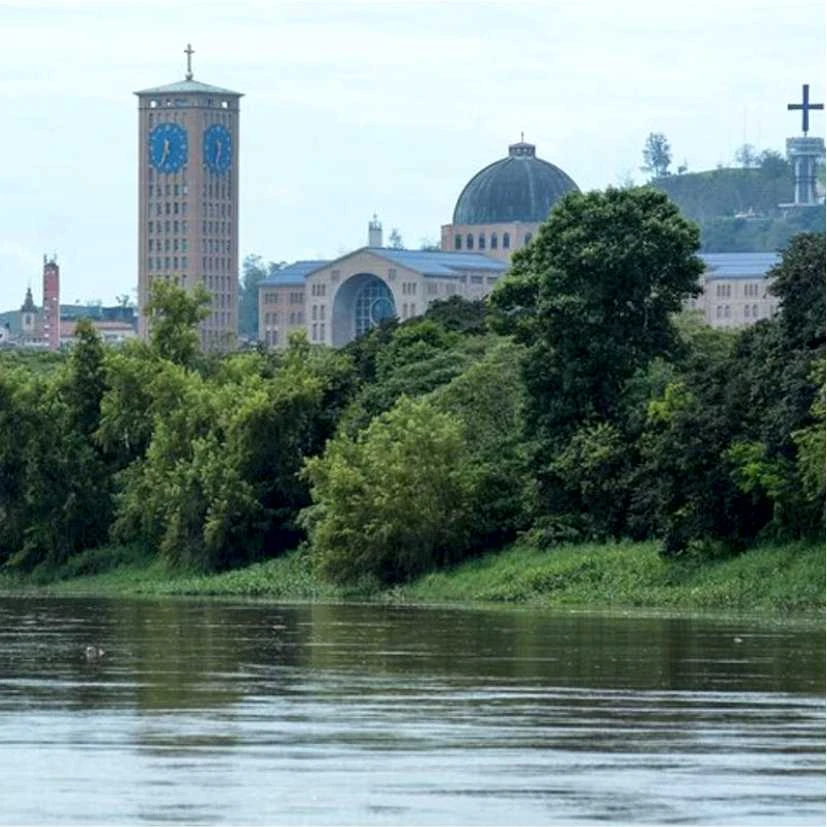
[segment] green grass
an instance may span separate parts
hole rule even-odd
[[[715,560],[668,561],[659,556],[656,543],[620,543],[616,544],[564,546],[544,551],[518,545],[500,554],[490,554],[449,571],[432,573],[396,591],[399,599],[463,602],[506,602],[548,606],[649,607],[692,609],[807,611],[825,606],[825,547],[798,543],[759,547],[735,557]]]
[[[825,547],[803,543],[762,546],[737,556],[710,560],[666,561],[658,555],[655,542],[566,546],[546,551],[519,545],[472,560],[450,570],[428,574],[411,583],[382,591],[368,585],[345,588],[326,583],[315,573],[307,556],[298,551],[241,569],[210,575],[171,570],[164,562],[129,548],[101,549],[79,555],[59,570],[26,577],[0,572],[0,591],[33,591],[40,594],[163,595],[237,596],[300,601],[365,600],[416,603],[493,603],[600,608],[641,607],[683,610],[770,611],[775,614],[823,612],[825,604]]]

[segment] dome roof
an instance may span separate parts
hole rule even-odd
[[[577,185],[566,173],[552,164],[536,157],[534,145],[521,141],[509,146],[509,156],[489,165],[476,174],[467,184],[460,195],[454,211],[453,221],[455,225],[515,222],[541,222],[546,219],[551,208],[562,196],[571,191],[578,191]]]

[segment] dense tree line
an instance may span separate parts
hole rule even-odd
[[[557,206],[530,246],[514,255],[511,271],[485,303],[453,299],[435,303],[423,317],[401,323],[392,319],[337,352],[295,336],[284,351],[254,350],[222,356],[201,354],[195,330],[209,299],[160,283],[150,301],[151,338],[116,350],[104,348],[90,324],[80,325],[78,341],[66,358],[35,371],[30,360],[0,360],[0,563],[25,570],[59,566],[85,549],[119,543],[140,546],[176,565],[218,571],[302,547],[327,577],[340,582],[398,582],[524,537],[549,549],[562,540],[660,537],[665,555],[740,551],[762,537],[817,536],[824,530],[824,236],[803,233],[792,240],[773,276],[781,314],[738,333],[714,331],[679,309],[699,288],[698,231],[662,193],[647,188],[569,195]]]

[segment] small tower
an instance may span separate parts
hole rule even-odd
[[[56,253],[50,259],[44,254],[43,275],[43,300],[42,335],[49,349],[55,351],[59,349],[60,345],[60,277]]]
[[[373,247],[383,247],[383,237],[382,224],[378,219],[376,214],[374,214],[372,219],[369,223],[368,246]]]
[[[26,291],[24,302],[20,309],[21,311],[21,336],[24,343],[28,343],[32,341],[36,338],[36,331],[37,309],[34,303],[31,288],[29,285]]]

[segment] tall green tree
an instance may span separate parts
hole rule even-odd
[[[680,345],[672,319],[688,296],[698,295],[702,261],[695,255],[699,244],[697,227],[683,219],[665,195],[648,188],[569,194],[556,206],[531,245],[515,253],[510,273],[497,287],[491,297],[495,325],[529,345],[524,374],[529,393],[527,434],[534,446],[542,512],[588,511],[589,505],[572,486],[573,480],[556,465],[567,449],[572,460],[619,444],[609,431],[582,431],[599,423],[622,424],[622,396],[626,383],[656,357],[675,355]],[[577,445],[569,444],[578,432]]]
[[[209,315],[210,295],[201,283],[189,292],[164,279],[155,279],[152,283],[149,300],[144,311],[148,318],[150,329],[150,342],[155,353],[160,357],[185,366],[192,366],[200,349],[200,337],[196,326]]]
[[[658,178],[669,175],[669,167],[672,160],[671,149],[666,136],[662,133],[650,133],[647,137],[643,151],[643,164],[640,171],[651,173],[652,177]]]
[[[401,397],[394,408],[374,419],[355,439],[341,433],[329,443],[323,455],[307,461],[304,473],[311,486],[314,504],[302,514],[315,559],[326,576],[337,582],[350,583],[369,578],[387,584],[403,581],[429,569],[457,560],[467,546],[470,513],[474,491],[474,481],[462,424],[456,417],[436,411],[428,402]]]

